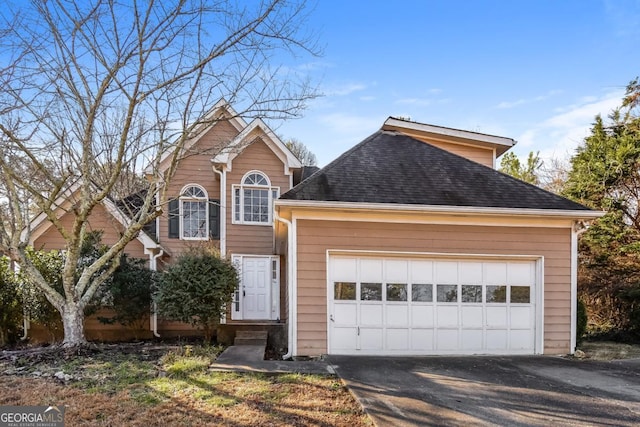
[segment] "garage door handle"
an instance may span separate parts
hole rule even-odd
[[[330,321],[335,322],[333,315],[331,313],[330,318],[329,316]]]

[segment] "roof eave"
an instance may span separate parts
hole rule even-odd
[[[310,208],[323,210],[328,209],[336,209],[356,211],[401,212],[413,212],[456,215],[461,216],[475,215],[480,216],[509,216],[532,217],[566,218],[578,220],[592,220],[603,216],[606,212],[602,211],[590,210],[533,209],[515,208],[480,207],[428,205],[398,204],[354,202],[320,201],[278,199],[275,203],[275,207]]]
[[[390,116],[383,124],[382,129],[405,129],[423,133],[427,135],[433,135],[448,138],[455,138],[465,140],[477,145],[481,145],[495,147],[497,157],[512,148],[517,142],[511,138],[451,128],[421,123],[398,119]]]

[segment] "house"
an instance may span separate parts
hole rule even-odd
[[[515,144],[512,139],[388,118],[381,129],[279,198],[276,204],[276,231],[288,264],[287,287],[289,295],[289,350],[292,355],[349,354],[402,355],[437,354],[566,354],[575,350],[577,274],[577,238],[582,222],[602,214],[494,170],[496,158]]]
[[[583,223],[601,214],[494,170],[497,158],[516,143],[512,139],[388,118],[381,129],[319,171],[307,170],[261,120],[246,123],[223,101],[213,107],[211,114],[225,119],[205,128],[190,142],[167,191],[171,199],[164,215],[127,248],[149,258],[152,268],[161,268],[190,245],[212,240],[240,269],[241,282],[221,331],[228,338],[238,329],[266,329],[287,343],[288,356],[314,356],[322,354],[563,354],[575,350],[577,271],[577,237]],[[105,229],[105,240],[127,220],[113,203],[97,213],[93,229]],[[150,316],[150,330],[161,336],[194,333],[192,326],[163,320],[161,316]],[[60,239],[44,220],[34,229],[33,245],[55,248]],[[123,337],[117,326],[99,325],[87,319],[87,334],[104,338]],[[170,153],[166,155],[160,168],[168,168]]]

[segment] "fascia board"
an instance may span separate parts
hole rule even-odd
[[[397,212],[442,213],[453,215],[479,215],[502,216],[538,217],[567,218],[578,220],[586,220],[597,219],[607,213],[603,211],[585,210],[532,209],[510,208],[445,206],[433,205],[419,205],[368,203],[336,202],[312,201],[306,201],[279,199],[275,201],[275,207],[304,208],[311,208],[321,210],[331,210],[335,209],[358,211]]]
[[[47,215],[41,212],[29,222],[29,226],[21,231],[21,241],[25,241],[29,232],[29,243],[32,244],[36,237],[38,237],[45,232],[53,224],[48,219]],[[66,189],[62,191],[61,195],[57,197],[52,206],[52,210],[56,211],[62,208],[62,205],[66,202],[80,189],[81,183],[77,181]],[[44,230],[40,228],[44,226]]]
[[[44,213],[40,213],[30,224],[31,228],[31,233],[29,237],[29,244],[33,244],[34,241],[48,230],[53,225]],[[130,219],[108,198],[101,201],[109,213],[125,228],[128,226]],[[60,196],[56,200],[53,205],[53,210],[60,210],[65,202],[67,202],[80,188],[80,183],[76,183]],[[155,248],[160,246],[143,230],[140,230],[136,238],[142,243],[145,248]],[[21,235],[22,242],[26,239],[28,231],[24,229]],[[58,217],[61,217],[64,213]]]
[[[246,121],[241,117],[237,113],[224,99],[218,101],[204,117],[205,121],[213,117],[222,109],[226,110],[232,117],[227,121],[240,133],[247,125]],[[196,136],[188,140],[183,149],[186,151],[198,142],[216,123],[214,123],[213,126],[209,127],[202,125],[196,131]],[[159,169],[162,171],[167,167],[163,165],[169,157],[173,155],[175,151],[174,147],[161,155],[159,165]],[[144,170],[144,173],[148,175],[153,173],[153,164],[149,164]]]
[[[234,150],[235,147],[241,146],[242,142],[256,129],[260,129],[267,138],[265,142],[269,147],[283,163],[285,168],[285,174],[291,174],[290,169],[303,167],[300,162],[270,128],[260,119],[255,119],[247,126],[225,147],[224,151],[213,157],[210,162],[217,164],[226,164],[228,170],[232,170],[232,161],[238,156],[242,150]]]
[[[457,138],[477,143],[487,144],[499,147],[497,151],[501,154],[516,144],[515,140],[511,138],[468,131],[426,124],[402,120],[390,117],[384,123],[382,129],[389,127],[416,131],[422,133],[436,135],[451,138]]]
[[[128,227],[130,220],[114,202],[109,199],[104,199],[103,201],[104,205],[107,210],[124,228]],[[142,228],[137,234],[137,238],[143,245],[145,249],[151,248],[155,248],[159,246]]]

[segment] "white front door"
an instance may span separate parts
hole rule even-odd
[[[234,263],[239,270],[240,284],[235,296],[232,311],[232,320],[272,320],[278,318],[279,305],[277,300],[279,285],[279,267],[278,258],[273,256],[234,256]]]

